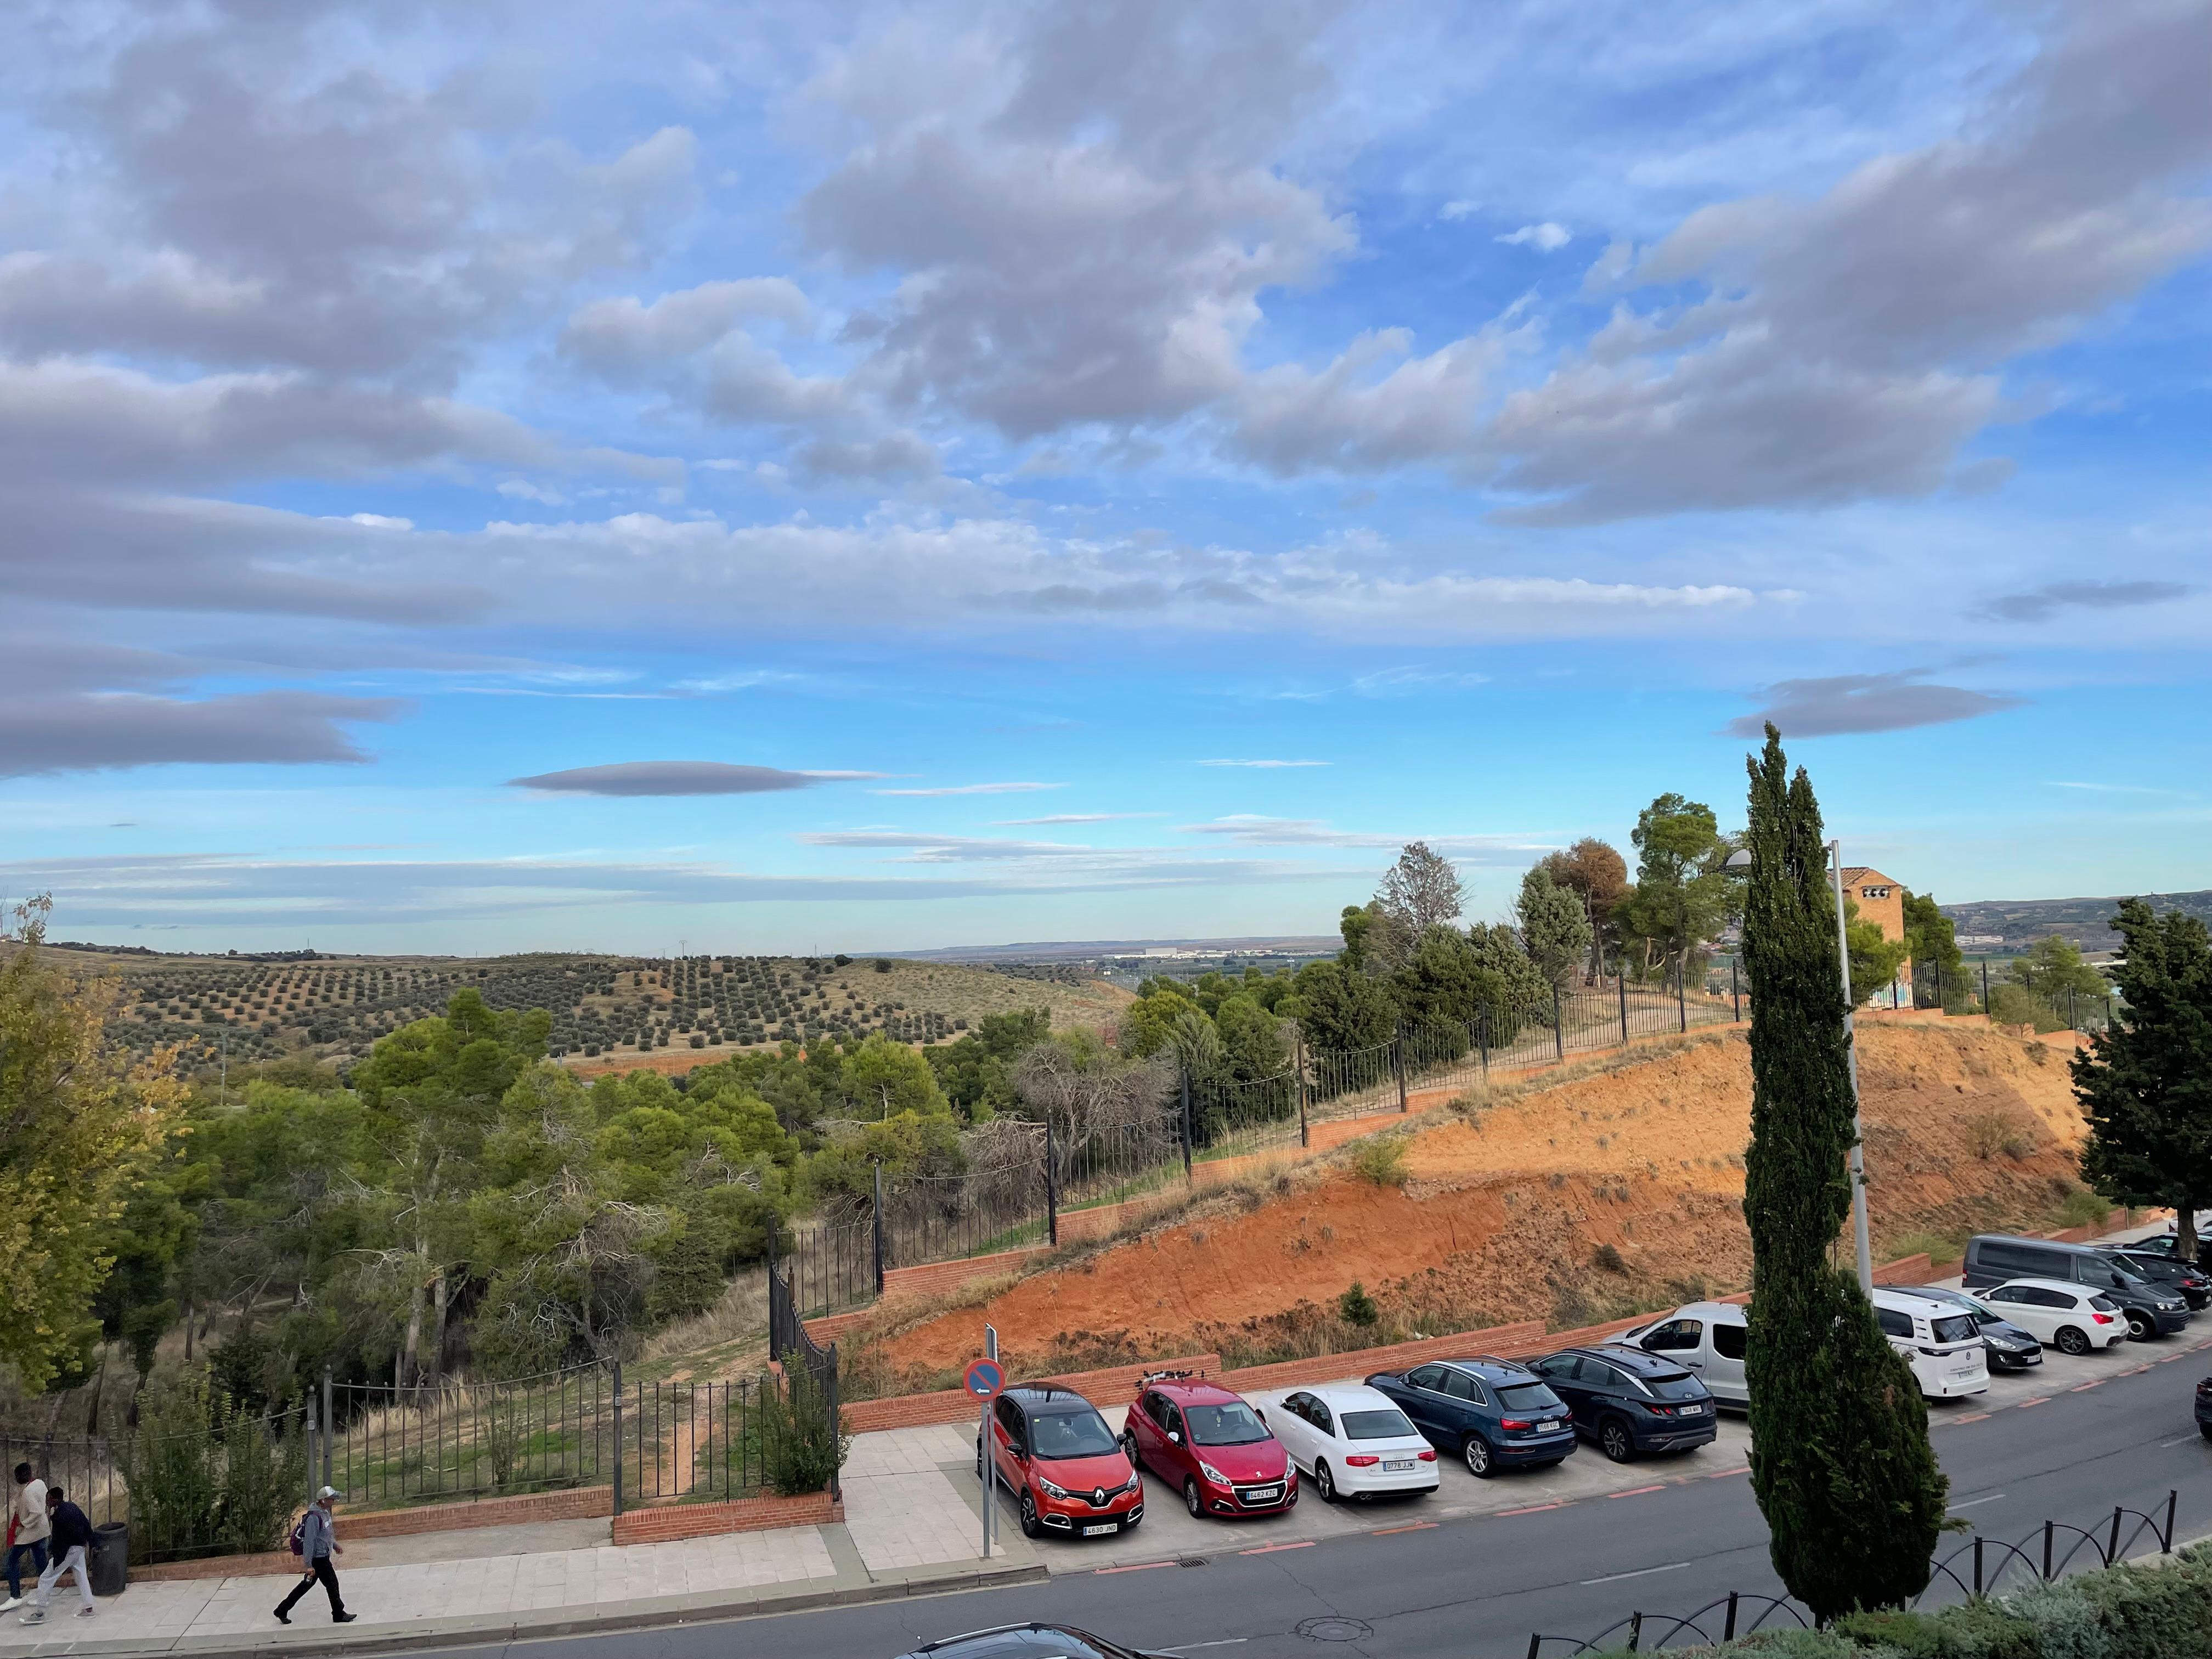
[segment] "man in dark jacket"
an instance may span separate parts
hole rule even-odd
[[[67,1501],[63,1487],[52,1485],[47,1492],[52,1559],[39,1579],[33,1607],[22,1619],[25,1625],[44,1623],[52,1587],[65,1573],[74,1572],[81,1601],[77,1617],[92,1617],[95,1608],[89,1583],[88,1558],[94,1537],[89,1520],[77,1505]]]
[[[304,1570],[302,1577],[274,1613],[279,1624],[290,1624],[289,1612],[312,1586],[319,1581],[327,1593],[333,1623],[349,1623],[357,1616],[344,1608],[331,1556],[343,1551],[335,1540],[331,1507],[339,1495],[334,1488],[325,1486],[303,1516],[300,1527],[301,1553]]]

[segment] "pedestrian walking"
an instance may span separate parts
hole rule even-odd
[[[334,1487],[324,1486],[305,1513],[295,1534],[297,1550],[303,1562],[303,1577],[274,1612],[279,1624],[289,1625],[289,1612],[312,1586],[319,1581],[327,1593],[333,1624],[352,1622],[356,1615],[344,1608],[331,1557],[343,1549],[335,1540],[331,1508],[339,1494]]]
[[[34,1578],[47,1567],[50,1525],[46,1501],[46,1483],[35,1478],[31,1464],[22,1462],[15,1466],[12,1474],[18,1489],[9,1512],[5,1568],[8,1589],[7,1601],[0,1605],[0,1613],[24,1605],[21,1575],[22,1560],[27,1556]]]
[[[64,1488],[54,1485],[47,1492],[51,1559],[38,1580],[33,1606],[21,1622],[28,1626],[44,1623],[52,1588],[63,1576],[74,1572],[81,1602],[77,1617],[93,1617],[95,1609],[89,1582],[88,1559],[94,1537],[88,1518],[78,1506],[67,1500]]]

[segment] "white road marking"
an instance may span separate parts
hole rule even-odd
[[[1603,1584],[1683,1569],[1692,1564],[1686,1561],[1581,1581],[1583,1586]]]
[[[1953,1511],[1977,1506],[2004,1498],[2007,1494],[2001,1492],[1949,1505],[1948,1510]]]
[[[2201,1431],[2197,1433],[2193,1433],[2160,1443],[2161,1449],[2167,1449],[2199,1439],[2202,1436]]]

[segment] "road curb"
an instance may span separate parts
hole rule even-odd
[[[714,1592],[634,1600],[602,1611],[545,1609],[546,1617],[428,1620],[357,1633],[312,1634],[293,1628],[159,1641],[95,1638],[52,1641],[24,1651],[25,1659],[73,1655],[81,1659],[154,1659],[157,1655],[210,1659],[265,1659],[289,1655],[366,1655],[434,1646],[467,1647],[802,1612],[975,1589],[994,1589],[1048,1581],[1049,1575],[1041,1562],[1025,1565],[933,1572],[925,1567],[862,1584],[781,1594],[760,1591]]]

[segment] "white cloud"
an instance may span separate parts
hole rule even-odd
[[[1439,219],[1449,222],[1461,221],[1473,215],[1479,208],[1480,204],[1469,199],[1454,199],[1446,203],[1439,209],[1437,216]]]
[[[1572,240],[1572,234],[1557,222],[1547,222],[1523,226],[1510,233],[1499,235],[1494,240],[1504,245],[1533,246],[1540,252],[1550,252],[1563,247]]]

